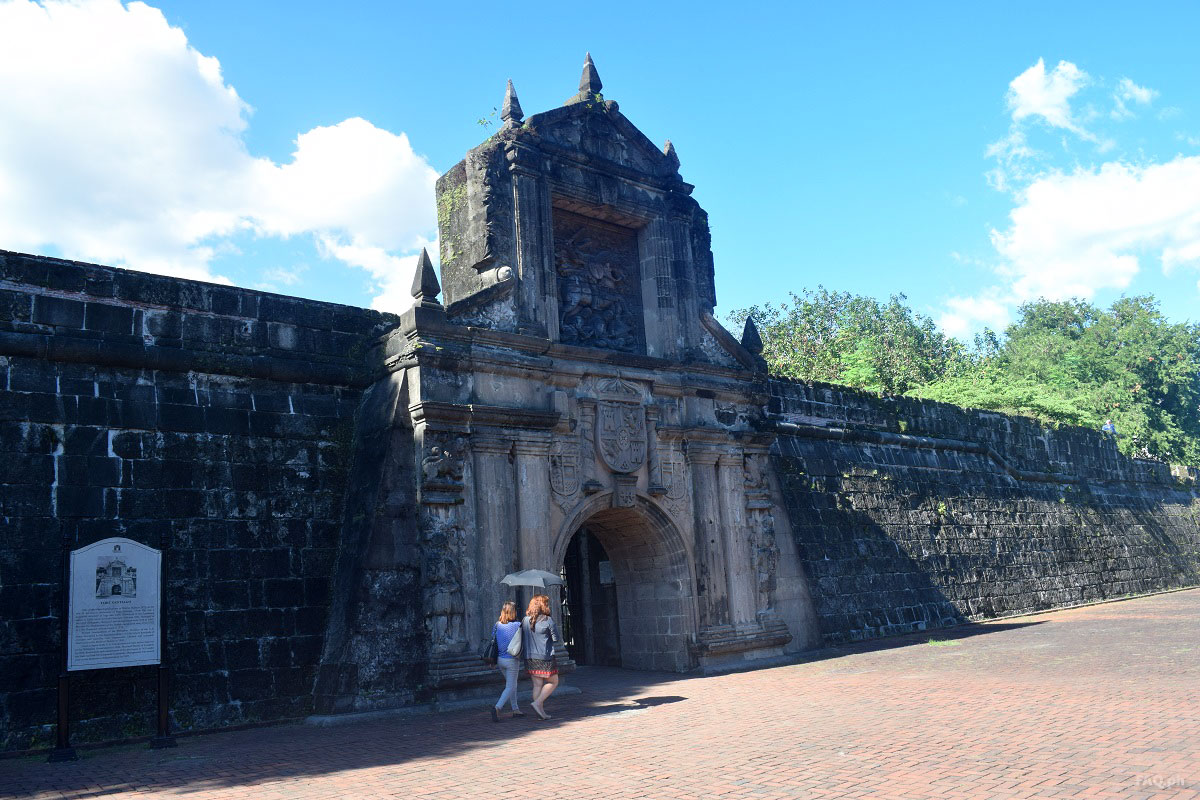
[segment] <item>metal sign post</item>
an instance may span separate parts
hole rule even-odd
[[[160,625],[160,657],[157,672],[157,735],[151,740],[150,747],[156,749],[175,747],[177,742],[169,733],[169,669],[166,663],[167,645],[167,624],[166,587],[168,571],[168,558],[169,536],[165,529],[160,535],[160,611],[159,615]]]
[[[60,632],[61,654],[57,693],[56,745],[48,757],[49,762],[76,761],[78,757],[76,752],[69,742],[69,687],[68,654],[69,619],[70,595],[71,535],[64,531],[61,544],[62,570],[62,594],[60,608]]]
[[[75,760],[76,754],[69,742],[69,672],[157,664],[157,731],[150,744],[152,748],[174,747],[175,743],[169,732],[169,669],[165,662],[167,630],[164,571],[165,551],[169,543],[165,530],[160,539],[161,551],[122,537],[109,538],[72,551],[70,536],[63,535],[62,656],[59,681],[57,733],[57,746],[50,756],[49,761]]]

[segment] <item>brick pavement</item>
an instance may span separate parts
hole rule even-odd
[[[183,738],[176,750],[150,751],[138,746],[85,751],[79,763],[50,765],[38,759],[0,760],[0,796],[56,797],[297,798],[520,798],[524,800],[659,798],[1125,798],[1200,800],[1200,590],[1189,591],[823,651],[806,663],[712,678],[587,668],[569,679],[584,691],[548,703],[556,719],[544,724],[529,718],[491,723],[484,712],[468,711],[354,723],[331,729],[297,725]]]

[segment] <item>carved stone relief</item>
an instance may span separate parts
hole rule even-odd
[[[559,209],[553,209],[553,230],[560,301],[560,338],[563,343],[637,353],[646,351],[642,312],[640,274],[636,233],[629,229],[585,217]]]
[[[422,503],[453,504],[461,503],[464,484],[465,457],[466,445],[464,437],[455,435],[451,440],[449,435],[428,433],[426,437],[426,454],[422,459],[421,467],[422,477]]]
[[[605,465],[615,473],[629,473],[638,470],[644,462],[647,454],[647,442],[644,407],[639,405],[601,401],[597,405],[597,418],[595,432],[597,451]]]
[[[459,526],[429,525],[426,529],[424,576],[425,619],[433,650],[440,651],[459,649],[465,642],[465,605],[463,592],[465,544],[465,533]]]
[[[580,460],[579,444],[575,437],[559,439],[552,442],[549,450],[551,486],[557,501],[564,506],[580,491],[582,467]]]
[[[660,452],[660,466],[662,486],[666,489],[663,500],[673,515],[681,515],[685,505],[684,501],[687,495],[687,482],[688,478],[686,461],[682,453],[672,447]]]
[[[765,611],[772,607],[777,583],[778,565],[780,554],[776,539],[773,515],[769,509],[756,509],[749,512],[749,526],[754,553],[758,595],[759,611]]]

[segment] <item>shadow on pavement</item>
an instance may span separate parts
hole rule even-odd
[[[705,677],[697,674],[658,673],[606,667],[581,667],[564,678],[567,684],[579,687],[581,694],[552,698],[547,702],[548,721],[538,721],[526,704],[524,719],[503,715],[499,724],[492,723],[486,708],[436,714],[401,716],[324,728],[296,724],[179,738],[178,749],[153,751],[127,746],[82,752],[81,762],[47,765],[43,756],[0,762],[0,796],[14,786],[17,796],[45,791],[57,797],[72,798],[151,790],[181,795],[295,779],[423,761],[515,744],[528,733],[606,716],[653,714],[658,707],[689,701],[688,685]],[[1029,627],[1041,622],[964,624],[953,628],[832,647],[797,655],[789,664],[833,660],[848,656]]]

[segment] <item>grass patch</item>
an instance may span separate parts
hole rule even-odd
[[[956,640],[949,640],[929,639],[926,644],[936,647],[943,647],[958,646],[962,643]]]

